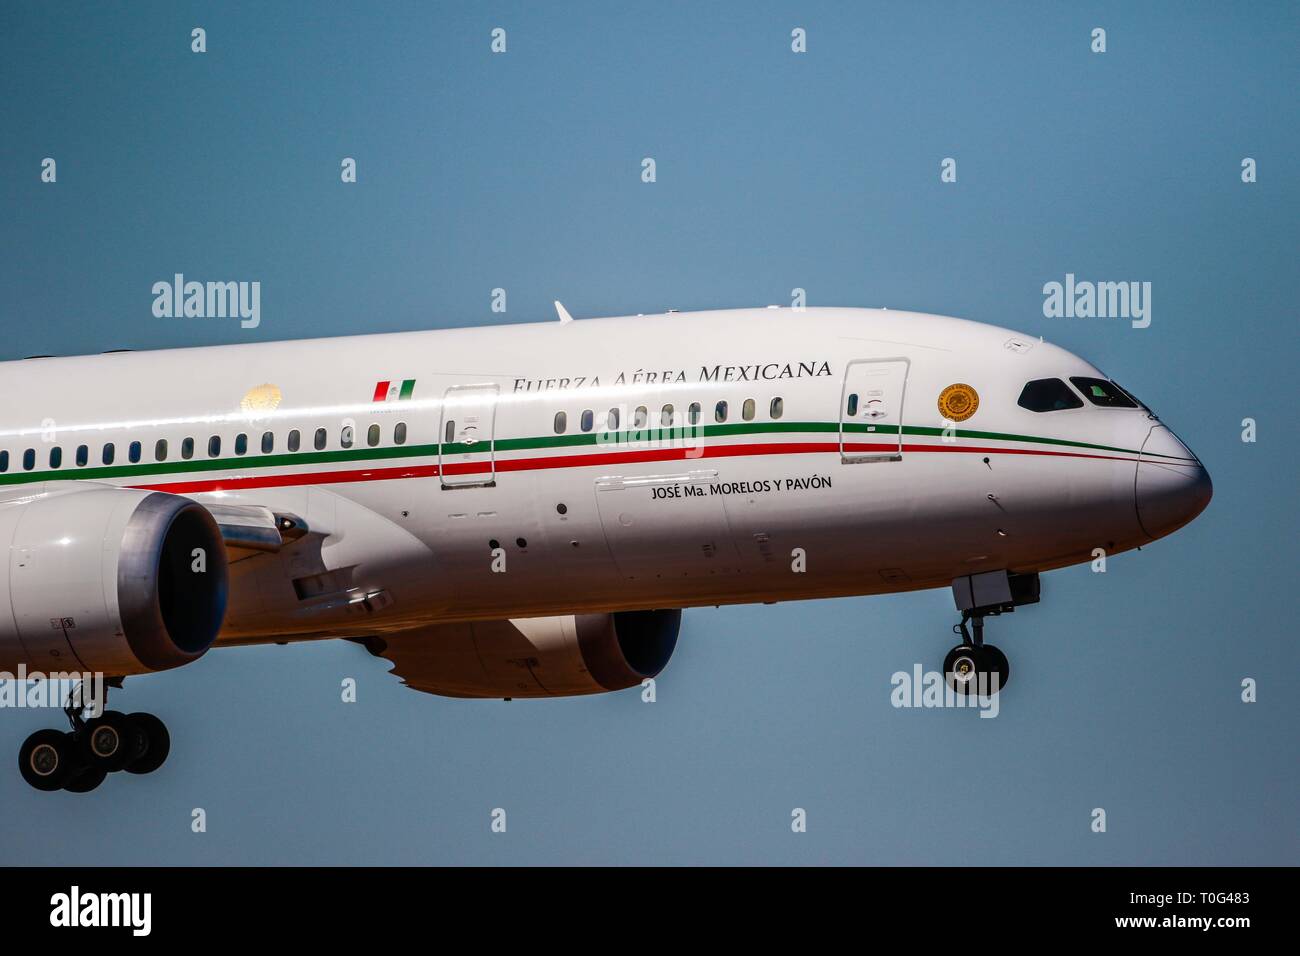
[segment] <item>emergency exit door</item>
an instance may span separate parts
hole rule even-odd
[[[495,417],[499,389],[497,385],[453,386],[447,389],[443,399],[439,437],[439,470],[443,489],[495,485],[494,437]]]
[[[840,449],[842,463],[902,460],[903,451],[904,405],[909,362],[904,358],[851,361],[846,369],[840,407]]]

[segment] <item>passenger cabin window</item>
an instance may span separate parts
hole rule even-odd
[[[208,443],[208,453],[209,457],[218,457],[221,452],[221,440],[220,436],[211,436]]]
[[[405,444],[407,437],[407,426],[405,422],[398,422],[394,427],[394,432],[393,439],[395,444],[400,445]]]
[[[78,467],[83,467],[88,464],[89,452],[88,445],[79,445],[76,451],[75,460]]]
[[[1119,408],[1136,408],[1137,404],[1121,389],[1116,385],[1108,380],[1086,377],[1071,377],[1070,381],[1095,405],[1102,407]]]
[[[23,469],[29,471],[35,466],[36,456],[34,449],[30,448],[24,451],[23,460]]]
[[[770,403],[769,414],[772,419],[780,419],[783,414],[783,398],[777,397],[772,399]]]
[[[756,405],[754,399],[746,399],[742,407],[742,418],[746,421],[754,420]]]
[[[581,431],[586,432],[591,431],[594,425],[594,414],[592,410],[588,409],[583,411],[580,418],[580,423]]]
[[[563,434],[567,428],[567,414],[563,411],[557,411],[554,417],[554,430],[556,434]]]
[[[661,410],[661,427],[672,427],[674,419],[674,407],[670,404],[665,404]]]
[[[188,460],[192,458],[194,451],[194,439],[191,437],[187,437],[182,441],[181,450],[181,455],[182,459]]]
[[[327,439],[327,430],[324,428],[319,428],[315,431],[314,440],[314,448],[317,450],[322,450],[326,447]]]
[[[0,452],[0,472],[4,472],[8,471],[9,465],[9,453],[6,449]]]
[[[720,423],[727,421],[728,411],[728,403],[724,400],[718,401],[715,407],[715,421]]]
[[[102,464],[107,465],[111,465],[115,459],[115,447],[113,443],[106,443],[103,447],[101,458]]]
[[[261,439],[261,452],[270,454],[274,449],[274,433],[271,431],[265,431]]]
[[[234,448],[236,455],[242,455],[246,454],[248,445],[246,433],[238,433],[235,439]]]
[[[155,461],[165,461],[168,454],[168,442],[164,439],[158,439],[155,445]]]
[[[610,431],[618,431],[620,420],[620,410],[617,408],[611,408],[608,413],[606,427]]]
[[[49,458],[49,464],[50,468],[60,468],[62,459],[62,452],[60,446],[54,446],[50,449]]]
[[[128,455],[130,463],[138,463],[141,458],[141,451],[142,447],[140,441],[134,441],[129,444]]]
[[[1017,404],[1031,411],[1041,413],[1082,407],[1083,403],[1073,391],[1060,379],[1042,379],[1028,382],[1023,388]]]
[[[340,443],[342,448],[350,448],[354,440],[354,427],[351,425],[346,425],[342,427],[340,434]]]
[[[453,443],[455,434],[455,424],[454,420],[447,420],[445,428],[444,443],[449,444]]]
[[[633,428],[640,429],[646,427],[648,420],[648,409],[644,406],[638,406],[634,411]]]
[[[367,444],[372,447],[378,445],[381,437],[381,430],[379,424],[373,424],[368,428],[367,435]]]
[[[695,426],[699,423],[701,415],[701,407],[700,403],[696,402],[689,405],[688,412],[688,423]]]
[[[300,450],[301,434],[298,429],[293,429],[288,433],[287,440],[287,449],[291,452],[296,452]]]
[[[857,414],[859,398],[856,393],[851,393],[848,397],[846,405],[846,417],[853,417]]]

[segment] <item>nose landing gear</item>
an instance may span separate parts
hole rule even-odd
[[[82,715],[84,708],[79,687],[72,692],[65,711],[72,729],[66,733],[51,729],[36,730],[20,747],[19,768],[23,779],[36,789],[49,792],[61,789],[79,793],[89,792],[99,786],[109,773],[121,770],[136,774],[150,773],[162,765],[170,749],[169,735],[163,722],[151,714],[108,711],[87,720]]]
[[[961,622],[952,629],[964,638],[961,643],[949,651],[945,659],[943,672],[948,685],[961,696],[996,694],[1005,686],[1009,676],[1009,663],[1005,654],[998,648],[983,641],[983,617],[964,610]],[[968,620],[972,623],[974,632],[973,637],[967,626]]]
[[[961,622],[952,628],[963,640],[949,652],[945,659],[943,671],[947,684],[961,696],[997,694],[1005,686],[1009,677],[1009,663],[1005,654],[996,646],[983,642],[984,617],[1013,612],[1017,606],[1036,603],[1041,599],[1038,573],[1022,574],[998,571],[965,576],[955,579],[952,586],[956,604],[962,615]]]

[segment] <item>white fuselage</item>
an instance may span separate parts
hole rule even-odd
[[[760,308],[20,361],[1,365],[0,490],[14,497],[72,480],[174,492],[220,506],[253,505],[300,518],[311,534],[279,552],[232,554],[230,602],[219,641],[229,643],[381,633],[432,622],[827,597],[947,586],[955,577],[985,570],[1041,571],[1136,547],[1189,521],[1208,501],[1208,479],[1196,458],[1143,407],[1081,406],[1037,412],[1017,404],[1026,382],[1106,377],[1088,363],[1057,347],[1008,330],[956,319],[882,310]],[[979,404],[958,423],[941,414],[938,399],[952,385],[967,386]]]

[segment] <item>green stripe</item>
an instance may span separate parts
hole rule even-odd
[[[399,400],[407,400],[412,397],[415,384],[415,380],[404,380],[401,385],[400,391],[398,396]]]
[[[438,457],[439,445],[425,444],[259,455],[78,468],[74,466],[52,470],[0,474],[0,485],[12,485],[51,480],[95,480],[240,470]],[[692,427],[631,429],[610,433],[598,432],[496,440],[496,452],[586,447],[602,445],[619,446],[656,441],[677,441],[699,437],[708,438],[762,434],[797,433],[838,434],[840,427],[838,422],[809,422],[780,421],[727,423]],[[1092,443],[995,432],[954,429],[955,437],[1033,443],[1139,455],[1139,451]],[[858,434],[897,435],[898,426],[845,423],[844,432]],[[487,451],[485,443],[449,443],[442,448],[445,455],[464,455]],[[943,436],[944,428],[903,426],[903,435]],[[405,393],[409,383],[413,389],[414,379],[402,384]]]
[[[1014,435],[1016,434],[959,429],[955,429],[955,434],[959,437],[968,438],[1026,442],[1109,451],[1135,455],[1139,455],[1140,451],[1105,445],[1059,439]],[[903,430],[904,434],[935,436],[941,436],[945,429],[932,427],[904,426]],[[851,425],[846,430],[856,431],[861,426]],[[1177,456],[1156,455],[1159,457],[1177,458]]]
[[[702,426],[704,438],[766,433],[839,433],[840,427],[838,422],[792,422],[779,421],[718,424]],[[954,437],[978,439],[1026,442],[1115,452],[1138,455],[1140,451],[1112,446],[1077,441],[962,429],[953,429]],[[599,432],[581,434],[498,440],[495,447],[500,451],[588,445],[598,444]],[[612,433],[607,443],[616,444],[647,440],[636,436],[649,434],[665,438],[679,437],[694,429],[686,428],[628,430]],[[888,425],[872,426],[861,423],[848,422],[844,426],[845,433],[888,435],[898,435],[898,426]],[[942,436],[946,430],[937,427],[903,426],[903,435],[926,436]],[[469,452],[468,446],[454,445],[447,448],[458,453]]]
[[[93,480],[156,475],[178,475],[216,471],[272,468],[286,466],[437,456],[438,446],[434,444],[372,448],[367,447],[335,451],[306,452],[209,459],[182,460],[100,467],[70,467],[53,470],[0,474],[0,484],[18,484],[49,480]]]

